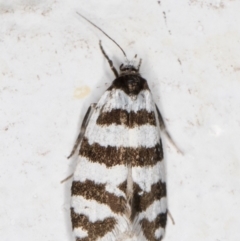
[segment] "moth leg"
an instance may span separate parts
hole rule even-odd
[[[137,69],[137,71],[139,71],[142,61],[142,59],[140,59],[139,62]]]
[[[161,114],[156,104],[156,108],[159,121],[159,125],[162,132],[163,131],[164,133],[167,137],[171,143],[177,150],[179,152],[183,155],[184,154],[181,150],[176,144],[173,140],[170,134],[167,129]]]
[[[73,156],[81,141],[85,132],[86,128],[87,125],[92,114],[93,109],[95,108],[96,104],[94,103],[95,104],[91,104],[88,109],[83,120],[79,135],[78,136],[76,140],[73,148],[69,156],[67,157],[68,159]]]
[[[73,177],[73,173],[67,177],[60,182],[61,183],[63,183]]]
[[[100,48],[104,56],[107,60],[110,66],[110,67],[112,70],[116,78],[118,77],[118,73],[113,64],[112,59],[111,61],[105,52],[102,46],[101,41],[100,39],[99,44]]]
[[[175,222],[172,215],[168,209],[167,212],[167,213],[171,220],[173,225],[175,225]]]

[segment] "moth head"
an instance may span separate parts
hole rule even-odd
[[[120,67],[120,76],[127,75],[133,75],[137,74],[138,76],[139,72],[138,69],[133,65],[129,65],[121,64]]]
[[[120,65],[120,76],[129,75],[139,75],[139,71],[141,63],[142,60],[140,58],[138,66],[136,68],[135,62],[136,62],[135,60],[137,56],[136,54],[134,60],[130,61],[126,59],[125,62]]]
[[[141,90],[143,88],[144,80],[141,76],[139,72],[140,65],[141,63],[141,59],[138,64],[136,68],[135,61],[129,61],[127,60],[124,62],[125,63],[120,65],[120,71],[119,78],[116,79],[115,84],[117,86],[121,87],[126,93],[131,95],[133,96],[138,94]]]

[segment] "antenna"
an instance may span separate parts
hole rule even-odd
[[[113,42],[118,46],[123,53],[126,58],[127,58],[126,54],[119,44],[106,33],[99,27],[92,22],[88,19],[78,12],[76,12],[77,14],[83,18],[92,25],[98,29],[106,36]]]

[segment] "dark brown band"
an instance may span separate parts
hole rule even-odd
[[[101,112],[97,120],[97,124],[100,125],[109,125],[113,124],[120,125],[124,125],[130,128],[139,127],[137,126],[147,125],[145,124],[156,126],[156,120],[155,113],[153,112],[149,112],[145,109],[140,110],[136,112],[133,111],[129,112],[125,110],[119,109],[113,109],[109,112]]]
[[[123,213],[125,209],[126,203],[126,201],[124,197],[119,197],[113,194],[106,191],[106,185],[104,184],[98,184],[92,181],[88,180],[84,181],[86,182],[73,181],[71,190],[72,192],[72,196],[81,196],[89,200],[94,200],[100,203],[108,205],[113,212],[116,213]]]
[[[84,138],[81,145],[80,151],[80,155],[89,159],[90,161],[99,163],[104,164],[108,167],[112,167],[118,165],[123,165],[130,164],[134,167],[136,166],[143,167],[150,166],[154,166],[155,164],[163,159],[163,153],[162,146],[161,142],[154,147],[150,148],[144,147],[135,148],[125,147],[115,147],[109,146],[105,147],[101,146],[97,143],[89,144],[87,138]]]
[[[77,238],[76,240],[81,241],[94,241],[101,237],[102,237],[108,233],[109,232],[113,230],[116,224],[116,222],[115,218],[110,217],[103,220],[102,221],[90,222],[87,216],[80,214],[75,213],[73,208],[71,208],[72,227],[75,228],[81,227],[84,230],[88,231],[88,235],[87,239],[86,237],[82,239],[81,238]]]

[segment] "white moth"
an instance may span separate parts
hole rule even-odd
[[[112,84],[105,92],[97,103],[90,106],[84,118],[80,133],[69,157],[73,155],[80,144],[79,161],[74,174],[72,188],[71,216],[73,229],[76,241],[159,241],[163,238],[166,225],[167,217],[166,182],[160,131],[164,131],[172,142],[171,138],[166,129],[163,119],[154,101],[146,80],[139,73],[141,62],[136,67],[128,61],[120,66],[120,72],[118,73],[102,47],[100,41],[100,47],[116,77]],[[81,15],[85,19],[99,29],[98,27]],[[113,40],[121,49],[125,53],[119,45]],[[107,34],[100,29],[105,35]]]

